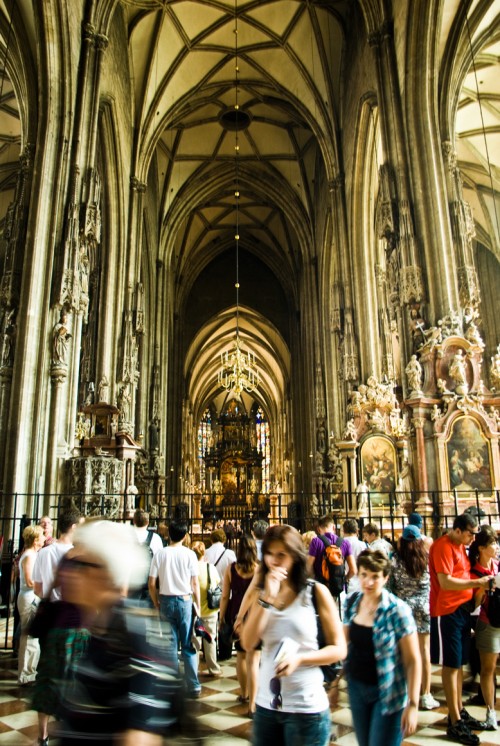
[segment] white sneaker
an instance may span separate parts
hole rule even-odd
[[[436,708],[440,706],[440,702],[433,697],[431,693],[427,693],[420,696],[420,708],[424,710],[431,710]]]
[[[487,708],[487,716],[485,722],[485,730],[497,730],[498,726],[495,709],[491,709]]]

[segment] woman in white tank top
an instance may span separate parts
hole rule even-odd
[[[263,645],[252,740],[253,746],[266,746],[271,743],[280,743],[286,746],[327,746],[330,736],[330,718],[328,700],[324,687],[323,674],[320,667],[343,659],[346,654],[346,643],[337,608],[326,586],[312,584],[307,578],[307,557],[299,534],[292,526],[272,526],[266,533],[262,548],[263,557],[256,584],[248,591],[253,594],[241,636],[241,643],[246,650],[254,649],[262,639]],[[319,615],[327,644],[318,650],[318,630],[313,598],[314,590]]]

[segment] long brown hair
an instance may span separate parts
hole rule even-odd
[[[257,563],[257,551],[255,539],[245,534],[239,539],[236,555],[238,568],[245,574],[253,572]]]
[[[471,567],[473,567],[479,561],[479,547],[486,547],[498,541],[498,537],[494,528],[488,525],[484,525],[480,527],[480,531],[477,533],[473,542],[470,546],[468,555]]]
[[[289,577],[289,581],[297,594],[306,586],[308,581],[307,566],[307,554],[304,547],[300,533],[293,527],[288,525],[277,525],[269,528],[265,535],[262,546],[262,554],[263,560],[260,566],[258,584],[260,588],[264,587],[265,576],[269,570],[265,562],[265,555],[268,553],[270,545],[275,541],[279,541],[283,543],[287,552],[292,556],[293,562],[292,568]]]
[[[409,541],[401,538],[398,548],[398,556],[409,575],[414,578],[421,578],[428,568],[428,552],[422,539],[418,539]]]

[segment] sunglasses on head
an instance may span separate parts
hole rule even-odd
[[[273,677],[270,681],[270,690],[273,696],[270,703],[271,708],[275,710],[280,710],[282,707],[281,684],[281,680],[277,677]]]

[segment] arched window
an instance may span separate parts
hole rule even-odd
[[[205,492],[205,463],[203,458],[209,446],[209,442],[212,431],[212,422],[210,410],[207,408],[204,413],[198,429],[198,451],[199,473],[199,479],[202,491]]]
[[[270,470],[271,454],[269,428],[269,424],[261,407],[259,407],[256,414],[257,450],[262,453],[263,457],[262,466],[262,493],[269,493],[270,489]]]

